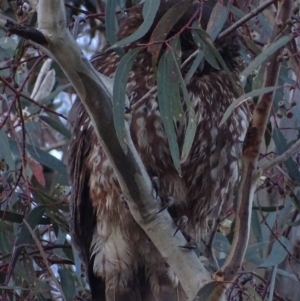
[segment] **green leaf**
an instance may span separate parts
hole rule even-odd
[[[182,125],[186,124],[185,123],[184,113],[181,99],[180,95],[179,84],[180,84],[182,80],[182,76],[181,71],[179,65],[181,61],[181,48],[180,41],[179,37],[176,37],[173,41],[171,45],[171,48],[170,53],[173,55],[168,56],[168,63],[170,67],[170,79],[174,86],[172,90],[172,99],[171,106],[173,118],[177,121]]]
[[[271,55],[286,44],[293,39],[293,35],[284,35],[270,45],[259,54],[242,72],[241,75],[246,77],[256,69],[265,61],[269,59]]]
[[[277,269],[277,273],[283,276],[288,278],[289,279],[297,282],[298,284],[299,280],[297,276],[286,271],[281,269]]]
[[[13,231],[12,231],[12,227],[7,227],[7,229],[4,228],[0,229],[0,251],[2,256],[6,255],[11,253],[14,245],[14,235]]]
[[[282,205],[278,205],[280,206],[260,206],[262,207],[257,206],[253,206],[252,209],[254,210],[258,210],[264,212],[277,212],[283,209],[285,207]]]
[[[242,288],[246,291],[244,292],[246,296],[245,295],[245,299],[244,296],[242,300],[247,301],[262,301],[261,297],[260,296],[256,291],[256,290],[251,287],[250,285],[246,285],[246,286]]]
[[[175,167],[180,174],[181,172],[179,149],[176,133],[173,120],[172,108],[172,104],[174,93],[174,89],[178,89],[178,85],[173,85],[171,80],[170,75],[172,71],[172,64],[174,61],[170,50],[165,52],[160,61],[158,66],[157,77],[157,91],[159,107],[164,126],[167,136],[173,162]]]
[[[214,68],[218,70],[220,69],[216,58],[211,50],[207,47],[207,43],[203,40],[202,36],[206,38],[207,39],[211,40],[210,36],[203,30],[199,28],[200,29],[194,30],[193,28],[192,32],[192,36],[196,44],[201,47],[202,50],[204,54],[205,60]],[[201,31],[201,35],[199,35],[198,31]]]
[[[202,39],[206,46],[208,50],[217,60],[220,64],[228,77],[232,85],[233,91],[238,96],[240,96],[241,92],[239,91],[238,86],[227,66],[219,52],[214,45],[213,42],[208,34],[203,30],[199,28],[196,28],[197,32]]]
[[[184,100],[187,106],[187,113],[188,117],[184,141],[181,154],[180,163],[183,164],[188,156],[193,143],[197,127],[194,108],[189,95],[184,79],[183,79],[179,64],[180,60],[176,60],[173,55],[173,57],[176,70],[175,72],[178,74],[180,85]],[[178,106],[180,109],[179,113],[184,116],[181,99],[177,98]],[[174,48],[177,49],[176,44],[177,40],[179,43],[179,39],[175,38],[173,42],[174,44]],[[173,111],[173,115],[180,116]],[[178,119],[183,125],[184,121],[180,121],[177,117],[177,121]],[[172,106],[175,104],[172,102]]]
[[[259,255],[264,253],[262,251],[271,243],[268,241],[263,241],[265,242],[260,242],[247,247],[247,249],[245,255],[245,259],[257,265],[258,265],[263,263],[263,258]]]
[[[117,32],[116,27],[116,14],[117,0],[111,0],[106,2],[105,15],[105,23],[106,33],[107,39],[110,45],[114,45],[117,41],[117,37],[116,32]]]
[[[134,33],[120,41],[112,45],[109,49],[120,47],[131,43],[137,40],[145,35],[149,30],[152,25],[158,9],[160,4],[160,0],[148,0],[144,2],[143,9],[142,14],[143,12],[143,17],[144,21],[141,25]]]
[[[300,218],[299,220],[292,222],[294,221],[286,221],[286,224],[293,227],[298,226],[300,226]]]
[[[266,260],[259,266],[262,267],[272,267],[279,264],[285,259],[288,254],[287,253],[287,249],[289,252],[291,245],[289,240],[283,236],[282,236],[277,239],[276,240],[273,245],[270,253]],[[285,247],[285,248],[283,247],[284,245]]]
[[[40,100],[39,103],[40,103],[47,106],[48,105],[52,103],[53,99],[57,97],[61,92],[70,87],[71,87],[71,84],[67,84],[65,85],[59,86],[51,93],[46,97]]]
[[[263,88],[256,90],[254,90],[241,96],[238,98],[233,102],[230,105],[225,112],[223,116],[219,126],[223,125],[232,113],[234,109],[247,99],[247,98],[252,97],[259,96],[276,90],[282,87],[280,86],[272,86],[274,87],[269,87]]]
[[[61,283],[61,287],[65,297],[66,301],[73,301],[75,296],[76,289],[73,276],[72,275],[65,267],[63,267],[58,269],[58,273],[60,277]]]
[[[244,35],[243,35],[240,37],[244,40],[245,44],[249,50],[251,50],[257,57],[261,52],[261,50],[259,46],[257,46],[257,44],[251,40],[251,39]]]
[[[162,41],[165,41],[168,35],[175,25],[190,7],[192,0],[183,1],[178,3],[170,8],[159,21],[154,29],[150,39],[148,50],[152,55],[152,66],[155,67],[162,47],[163,45]]]
[[[217,250],[218,250],[227,254],[229,254],[231,247],[230,243],[226,236],[218,232],[217,232],[214,238],[212,246]]]
[[[66,166],[64,163],[48,153],[44,151],[29,144],[26,144],[26,150],[32,157],[35,160],[41,164],[46,166],[53,170],[59,171],[60,175],[60,184],[64,185],[68,185],[69,184],[68,179],[68,175],[67,171]],[[14,155],[19,156],[19,150],[16,141],[12,140],[9,140],[9,144],[12,152]]]
[[[267,125],[267,126],[266,130],[264,134],[265,144],[267,148],[268,148],[268,147],[270,144],[272,136],[272,123],[269,121]]]
[[[8,165],[8,170],[10,170],[14,169],[14,159],[13,159],[9,143],[9,139],[8,139],[6,134],[1,128],[0,130],[0,146],[1,144],[0,151],[0,160],[4,159],[6,164]]]
[[[190,80],[195,72],[196,71],[203,60],[204,59],[204,55],[203,51],[199,51],[199,52],[193,62],[188,72],[185,77],[185,83],[189,83]]]
[[[38,206],[31,210],[26,219],[27,222],[33,230],[38,224],[39,224],[45,211],[45,206]],[[31,235],[26,225],[24,224],[23,223],[17,236],[16,246],[17,245],[18,246],[23,244],[28,243],[31,241]]]
[[[206,32],[210,37],[211,41],[215,41],[215,40],[219,34],[223,27],[227,19],[228,11],[226,7],[221,4],[222,3],[217,2],[213,9],[212,13],[209,20]],[[197,69],[201,63],[204,57],[204,52],[200,50],[193,62],[188,72],[185,77],[185,82],[188,83]],[[197,21],[193,23],[193,27],[197,27],[198,30],[197,23]],[[197,36],[194,40],[199,47],[200,45],[197,41]],[[192,30],[192,37],[194,38],[193,31],[195,30]],[[211,54],[207,54],[210,56],[211,58]]]
[[[260,221],[258,216],[258,212],[254,210],[252,210],[251,219],[251,227],[255,236],[255,237],[258,242],[261,242],[262,240],[262,234]]]
[[[223,285],[222,283],[215,281],[209,283],[204,285],[198,292],[196,296],[197,297],[192,300],[195,301],[200,301],[209,300],[213,300],[215,299],[211,299],[211,296],[214,291],[218,288],[218,286],[222,287]]]
[[[43,121],[55,130],[61,134],[68,139],[70,139],[71,135],[69,131],[68,131],[66,127],[59,119],[57,120],[54,119],[48,116],[40,116],[40,119]]]
[[[33,261],[32,259],[24,249],[23,254],[23,259],[22,261],[24,266],[24,270],[26,273],[26,277],[24,278],[27,283],[31,289],[34,289],[36,285],[36,280],[35,273],[33,265]]]
[[[221,32],[228,17],[228,10],[224,5],[219,2],[217,2],[214,7],[210,16],[206,31],[209,35],[212,41],[215,41],[219,34]]]
[[[125,133],[124,128],[125,130],[125,121],[124,117],[125,113],[126,85],[127,87],[128,76],[134,62],[140,50],[139,48],[128,51],[129,52],[124,55],[120,61],[116,70],[115,79],[113,89],[113,114],[114,124],[119,141],[123,148],[125,147],[124,141]]]
[[[282,133],[278,128],[274,128],[273,133],[273,137],[276,147],[277,150],[280,156],[282,154],[289,148],[285,139]],[[300,183],[300,173],[296,164],[292,158],[290,156],[284,163],[288,171],[290,177],[292,178],[299,183]]]

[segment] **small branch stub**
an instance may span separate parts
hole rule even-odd
[[[48,44],[46,39],[44,35],[38,30],[34,28],[21,25],[10,20],[7,20],[5,26],[8,30],[10,34],[15,34],[27,40],[30,40],[40,45],[46,46]]]

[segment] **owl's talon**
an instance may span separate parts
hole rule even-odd
[[[183,230],[186,226],[188,221],[188,217],[184,215],[184,216],[181,217],[177,222],[177,228],[173,236],[177,235],[176,234],[179,230]]]
[[[174,204],[174,200],[173,197],[169,196],[166,198],[166,202],[165,200],[163,207],[155,214],[158,214],[166,209],[170,207]]]
[[[153,176],[155,177],[152,177],[152,182],[153,188],[156,194],[156,196],[155,196],[157,199],[160,188],[160,182],[158,177],[157,176]]]
[[[197,244],[193,241],[189,241],[191,242],[188,242],[184,245],[183,246],[179,246],[179,248],[185,248],[183,249],[193,250],[197,248]]]
[[[126,197],[124,196],[123,195],[120,199],[121,203],[125,209],[129,210],[129,208],[128,204],[126,200]]]

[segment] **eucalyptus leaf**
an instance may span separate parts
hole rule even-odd
[[[66,301],[73,301],[75,296],[75,284],[74,279],[72,275],[65,267],[62,267],[58,269],[58,273],[60,277],[61,283],[61,285],[65,298]]]
[[[171,153],[174,165],[180,175],[181,171],[179,149],[177,138],[177,136],[174,125],[172,111],[172,95],[174,95],[174,89],[179,88],[171,82],[170,75],[172,70],[170,64],[171,61],[173,60],[171,51],[167,51],[162,57],[160,61],[158,66],[157,77],[157,90],[158,100],[160,112],[163,122],[164,127],[166,132]]]
[[[140,27],[132,34],[122,40],[117,42],[110,47],[111,48],[115,48],[119,47],[124,46],[133,42],[144,36],[149,30],[152,25],[158,9],[160,4],[160,0],[148,0],[144,2],[143,9],[142,14],[143,12],[143,18],[144,20]]]
[[[121,145],[125,147],[124,141],[125,133],[125,109],[126,89],[128,78],[129,73],[131,69],[140,50],[139,48],[130,50],[130,51],[124,55],[119,63],[116,71],[114,84],[113,89],[113,116],[115,129]]]
[[[262,264],[260,264],[260,267],[272,267],[279,264],[285,259],[288,254],[287,252],[290,249],[291,245],[289,240],[283,236],[282,236],[278,238],[277,238],[274,243],[271,250],[270,254]]]
[[[33,230],[40,222],[44,214],[45,210],[45,206],[38,206],[31,210],[26,218],[26,221]],[[26,243],[30,243],[31,241],[31,235],[26,225],[27,224],[22,224],[18,236],[17,234],[17,238],[16,245],[18,246],[22,245]]]
[[[277,40],[271,44],[258,55],[246,68],[242,71],[241,76],[247,76],[256,69],[265,61],[269,59],[272,54],[285,45],[293,39],[292,35],[284,35]]]

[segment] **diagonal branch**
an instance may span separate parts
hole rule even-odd
[[[260,148],[262,142],[273,103],[273,91],[263,95],[259,101],[253,113],[253,118],[250,126],[247,132],[243,147],[242,170],[242,177],[238,197],[238,202],[233,242],[231,250],[223,267],[217,272],[216,276],[226,281],[233,281],[242,263],[247,248],[250,230],[251,215],[253,195],[255,190],[257,181],[259,174],[257,167],[258,159]],[[275,86],[277,82],[280,67],[280,63],[278,59],[281,49],[278,49],[270,58],[266,70],[264,78],[264,87]],[[291,14],[293,0],[280,0],[278,4],[277,24],[274,29],[272,41],[276,39],[282,34],[279,25],[284,24]]]
[[[265,172],[278,165],[279,164],[284,162],[294,154],[299,151],[300,147],[300,139],[299,139],[287,150],[283,153],[261,167],[259,173],[260,171],[260,175],[261,175]]]
[[[264,2],[261,5],[254,9],[249,13],[240,19],[231,26],[219,34],[218,39],[222,39],[223,38],[237,29],[242,25],[267,8],[279,0],[269,0]]]

